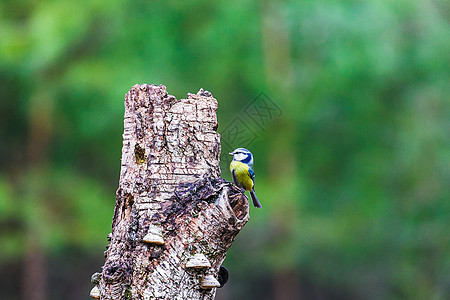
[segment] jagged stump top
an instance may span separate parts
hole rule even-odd
[[[171,197],[174,186],[179,182],[188,182],[200,178],[206,174],[212,177],[220,177],[219,157],[220,153],[220,135],[216,132],[217,126],[217,100],[209,93],[202,90],[197,94],[189,94],[186,99],[177,100],[174,96],[168,94],[164,85],[134,85],[125,97],[125,109],[121,175],[123,186],[119,186],[126,192],[138,192],[143,198],[149,193],[152,198],[156,196],[162,201]],[[163,190],[155,188],[148,191],[141,191],[140,188],[144,186],[158,186],[161,182]]]

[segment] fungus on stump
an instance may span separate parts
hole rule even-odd
[[[219,165],[220,149],[220,136],[217,132],[217,101],[209,92],[201,90],[196,94],[188,94],[187,99],[178,100],[167,93],[165,85],[134,85],[125,97],[124,129],[120,179],[117,192],[109,247],[105,253],[106,259],[97,286],[101,299],[214,299],[217,283],[217,273],[236,235],[249,219],[248,201],[238,188],[221,178]]]

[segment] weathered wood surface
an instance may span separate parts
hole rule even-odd
[[[220,149],[220,136],[216,131],[218,125],[216,116],[217,102],[209,92],[201,90],[196,94],[188,94],[188,98],[179,100],[167,93],[165,85],[134,85],[126,96],[121,171],[114,212],[110,245],[105,253],[106,259],[98,285],[101,299],[214,299],[216,288],[208,288],[208,283],[214,286],[217,273],[234,238],[250,217],[247,198],[236,187],[222,179],[219,166]],[[185,266],[195,254],[203,254],[212,266],[194,268]]]

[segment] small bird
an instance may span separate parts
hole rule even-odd
[[[255,175],[253,169],[253,157],[252,153],[248,150],[244,148],[237,148],[232,152],[228,154],[233,155],[233,159],[230,165],[230,169],[233,179],[234,183],[241,189],[249,191],[254,206],[260,208],[262,207],[256,196],[254,189],[254,179]]]

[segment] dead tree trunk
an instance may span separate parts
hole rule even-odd
[[[97,287],[100,299],[214,299],[217,284],[217,273],[236,235],[249,219],[248,201],[238,188],[222,179],[219,166],[220,146],[220,137],[217,132],[216,101],[209,92],[201,90],[196,94],[188,94],[187,99],[178,100],[167,93],[165,85],[134,85],[125,97],[124,129],[120,179],[116,197],[110,245],[105,253],[106,259]],[[90,294],[95,297],[95,290]]]

